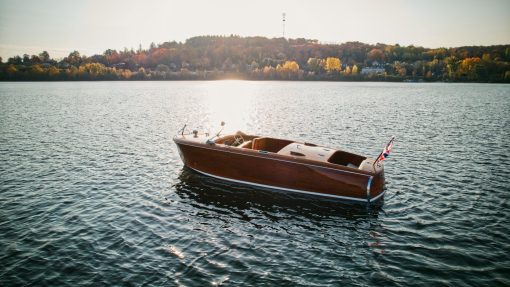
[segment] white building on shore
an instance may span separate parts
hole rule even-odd
[[[371,67],[366,67],[362,68],[361,73],[362,75],[377,74],[384,74],[385,72],[385,68],[376,61],[374,61]]]

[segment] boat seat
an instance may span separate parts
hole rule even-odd
[[[260,150],[262,147],[262,139],[260,138],[254,138],[252,141],[252,149],[255,150]]]
[[[349,163],[345,166],[352,168],[358,169],[359,167],[359,166],[352,163]]]
[[[219,137],[213,142],[217,143],[222,143],[231,138],[231,135],[224,135],[226,136]]]
[[[248,140],[250,141],[246,141],[239,145],[238,147],[241,148],[247,148],[251,149],[252,147],[252,140]]]
[[[276,153],[283,148],[289,144],[293,142],[292,141],[273,138],[265,137],[261,137],[257,138],[253,138],[253,142],[252,147],[253,150],[260,150],[269,152]]]

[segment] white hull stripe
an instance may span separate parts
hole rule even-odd
[[[177,144],[180,144],[197,148],[199,148],[217,151],[222,152],[230,153],[244,156],[248,156],[253,157],[265,159],[277,161],[289,163],[302,165],[314,167],[331,170],[338,172],[359,175],[368,177],[372,177],[372,175],[368,174],[359,173],[351,171],[344,170],[342,169],[338,169],[310,164],[293,161],[286,160],[273,158],[271,157],[265,157],[257,156],[252,154],[244,153],[239,153],[230,151],[223,149],[214,149],[199,145],[192,145],[180,142]]]
[[[280,190],[300,193],[334,198],[354,201],[365,202],[372,202],[376,201],[384,195],[385,191],[373,198],[369,200],[360,198],[356,198],[352,197],[335,195],[315,192],[286,188],[268,185],[255,183],[251,182],[232,179],[219,176],[200,171],[196,169],[189,167],[191,169],[199,173],[215,178],[232,182],[261,187]]]

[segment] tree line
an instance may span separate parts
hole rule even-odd
[[[411,81],[482,82],[503,82],[510,83],[510,45],[476,46],[431,49],[422,47],[379,44],[372,45],[359,42],[350,42],[339,44],[328,44],[320,43],[316,40],[255,37],[232,36],[201,36],[188,39],[184,42],[165,42],[157,45],[153,43],[147,48],[116,50],[109,49],[100,55],[85,56],[76,51],[61,59],[52,59],[46,50],[37,55],[25,55],[8,58],[5,62],[0,57],[0,80],[7,81],[83,80],[205,80],[233,78],[259,80],[284,80]]]

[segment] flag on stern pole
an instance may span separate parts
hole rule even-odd
[[[376,162],[381,162],[385,160],[389,155],[393,147],[393,143],[395,138],[394,135],[385,147],[377,159]]]

